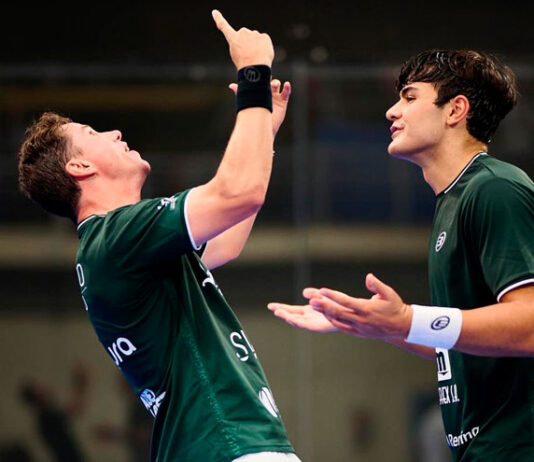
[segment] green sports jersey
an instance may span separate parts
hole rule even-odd
[[[429,253],[429,273],[432,303],[438,306],[472,309],[497,303],[505,293],[520,286],[534,283],[534,185],[528,176],[518,168],[482,153],[476,156],[448,188],[438,195]],[[449,350],[437,349],[436,356],[438,367],[438,389],[447,440],[455,461],[534,461],[534,359],[522,357],[480,357]]]
[[[76,263],[76,270],[85,307],[98,338],[148,410],[155,418],[152,439],[151,460],[159,462],[226,462],[245,454],[264,451],[293,452],[264,374],[253,347],[226,301],[209,270],[203,264],[189,234],[185,210],[187,191],[171,197],[146,200],[114,210],[103,216],[90,216],[78,226],[80,241]]]

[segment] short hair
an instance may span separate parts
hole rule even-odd
[[[477,140],[488,143],[495,132],[500,122],[517,103],[518,93],[515,75],[509,67],[503,64],[495,57],[485,53],[469,50],[441,50],[435,49],[422,52],[410,58],[402,65],[396,85],[398,93],[408,84],[416,82],[424,82],[433,83],[438,93],[435,103],[439,108],[456,96],[463,95],[469,100],[470,108],[467,120],[467,130]]]
[[[72,120],[52,112],[45,112],[27,128],[24,141],[19,151],[18,162],[19,187],[25,195],[49,212],[53,214],[70,218],[75,221],[75,211],[81,192],[79,185],[66,171],[66,164],[72,158],[73,154],[66,135],[62,133],[61,128]]]

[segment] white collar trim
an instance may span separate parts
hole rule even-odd
[[[91,215],[78,224],[77,229],[78,231],[82,225],[91,220],[98,217],[102,217],[106,215]]]
[[[456,178],[443,192],[443,195],[447,193],[454,187],[464,174],[469,168],[479,157],[489,155],[485,152],[480,152],[474,156],[471,160],[464,168]]]

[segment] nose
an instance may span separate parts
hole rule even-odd
[[[114,130],[109,132],[108,132],[111,137],[113,140],[114,141],[120,141],[122,137],[122,133],[118,130]]]
[[[399,102],[397,102],[387,110],[385,116],[389,121],[393,121],[398,119],[400,116],[400,111]]]

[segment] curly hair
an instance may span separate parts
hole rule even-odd
[[[45,112],[27,128],[24,141],[18,155],[18,170],[20,190],[28,197],[49,212],[53,214],[70,218],[75,221],[75,211],[81,192],[80,188],[76,181],[66,172],[65,167],[72,155],[67,138],[61,132],[62,126],[73,121],[52,112]]]
[[[439,108],[456,96],[463,95],[469,100],[470,108],[467,120],[467,130],[477,140],[488,143],[495,132],[500,122],[517,103],[518,91],[514,73],[509,67],[503,64],[494,56],[480,52],[469,50],[441,50],[435,49],[422,52],[406,61],[402,66],[396,84],[396,88],[399,93],[406,85],[415,82],[424,82],[433,83],[438,93],[435,103]]]

